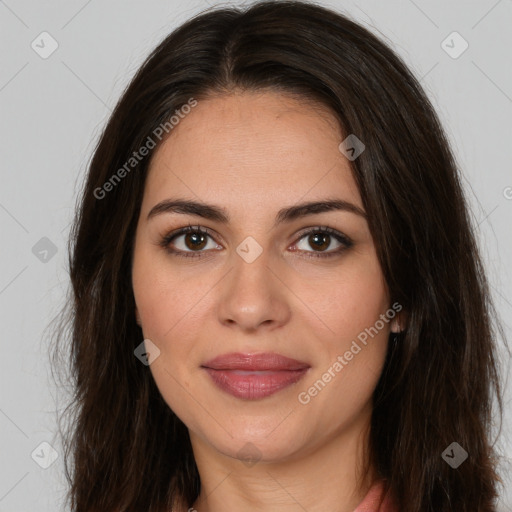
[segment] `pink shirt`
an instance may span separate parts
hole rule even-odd
[[[384,488],[384,484],[383,480],[378,480],[371,488],[361,503],[357,507],[353,512],[397,512],[397,509],[390,495],[383,496]],[[383,498],[382,504],[381,506],[381,501]]]

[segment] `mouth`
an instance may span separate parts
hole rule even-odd
[[[267,397],[297,382],[303,378],[310,368],[310,364],[273,353],[249,354],[231,353],[219,356],[205,363],[201,366],[209,375],[215,385],[223,391],[240,399],[255,400]]]

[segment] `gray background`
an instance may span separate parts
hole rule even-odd
[[[0,67],[1,149],[0,225],[2,230],[0,288],[0,306],[2,331],[0,369],[0,512],[59,511],[66,488],[62,463],[62,451],[56,432],[55,411],[64,407],[66,398],[53,384],[48,356],[48,337],[45,329],[62,304],[68,284],[67,279],[66,243],[78,189],[98,136],[120,94],[150,50],[177,25],[209,5],[222,5],[213,1],[125,1],[74,0],[68,1],[0,0]],[[321,3],[346,13],[389,41],[421,81],[444,123],[462,170],[495,300],[510,340],[512,309],[511,277],[512,247],[510,228],[512,217],[512,68],[509,50],[512,46],[512,0],[444,1],[396,0],[384,2],[376,0],[333,1]],[[511,389],[509,384],[505,399],[506,416],[498,446],[504,455],[501,470],[509,496],[503,496],[500,511],[512,511],[512,438]],[[31,46],[33,41],[46,51],[50,48],[50,39],[38,36],[45,30],[59,43],[56,51],[44,60]],[[51,463],[51,454],[42,442],[49,442],[60,456],[45,470],[37,463]],[[450,34],[456,30],[470,46],[461,54],[463,42]]]

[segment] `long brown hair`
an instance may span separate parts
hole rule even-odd
[[[494,512],[498,490],[497,457],[490,439],[494,395],[502,418],[502,397],[495,342],[504,333],[493,305],[455,159],[435,112],[419,83],[396,54],[368,30],[343,15],[312,3],[268,0],[245,9],[219,7],[200,14],[173,31],[149,55],[119,100],[100,138],[89,165],[69,242],[69,261],[72,290],[60,324],[54,360],[65,342],[69,343],[69,362],[73,396],[63,416],[69,419],[64,437],[66,475],[70,485],[69,498],[73,512],[155,512],[192,505],[201,487],[186,427],[162,399],[148,368],[133,355],[143,339],[137,320],[130,272],[134,237],[151,153],[135,163],[129,159],[156,133],[191,97],[198,101],[214,94],[228,94],[235,89],[279,91],[325,105],[337,116],[344,135],[355,134],[367,149],[351,164],[366,212],[380,263],[392,297],[407,310],[407,328],[390,347],[382,374],[374,394],[370,449],[372,463],[396,499],[400,510],[410,512]],[[454,470],[441,455],[455,441],[468,453],[468,458]]]

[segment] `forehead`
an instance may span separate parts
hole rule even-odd
[[[145,187],[145,199],[154,202],[164,199],[170,193],[192,195],[218,202],[231,203],[238,200],[259,199],[262,204],[267,200],[278,203],[337,194],[363,208],[349,162],[337,148],[343,138],[339,124],[333,114],[323,106],[275,92],[244,92],[212,97],[201,101],[183,117],[157,149],[151,160]]]

